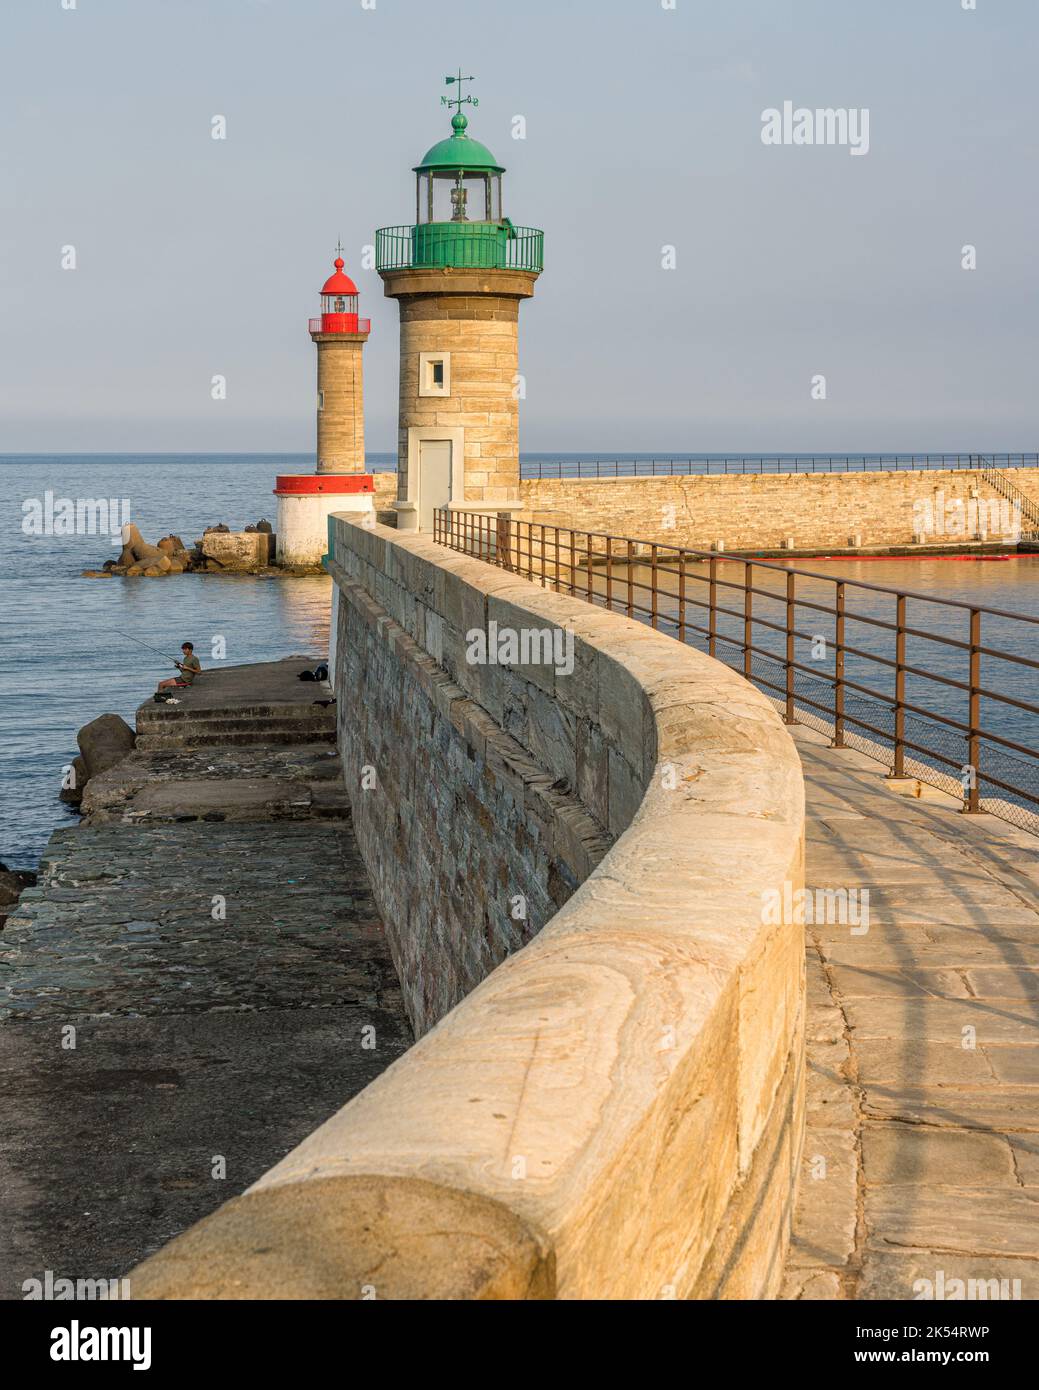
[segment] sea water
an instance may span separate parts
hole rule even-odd
[[[53,828],[77,822],[76,814],[57,800],[63,772],[75,755],[77,729],[103,712],[115,712],[132,724],[136,708],[173,669],[172,661],[136,645],[125,633],[174,656],[185,639],[193,642],[204,667],[210,664],[213,640],[223,637],[228,663],[258,662],[292,654],[322,656],[327,652],[330,579],[186,574],[162,579],[86,579],[80,574],[119,554],[108,535],[27,534],[23,523],[50,490],[54,499],[125,499],[131,516],[149,542],[174,531],[190,546],[208,525],[224,522],[234,529],[276,515],[275,474],[314,469],[311,455],[36,456],[0,457],[0,860],[15,868],[34,868]],[[1039,614],[1039,557],[1021,557],[1002,562],[915,560],[797,562],[801,566],[896,588],[911,588],[992,607]],[[1032,717],[1011,709],[985,712],[993,722],[1005,716],[1009,736],[1032,747],[1039,743]],[[1032,671],[1022,668],[1010,674],[1018,697],[1038,703]],[[986,629],[986,637],[1012,639],[1012,623]],[[393,466],[389,455],[372,455],[368,466],[375,471]],[[881,604],[860,591],[857,602]]]

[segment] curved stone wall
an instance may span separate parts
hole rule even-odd
[[[413,536],[334,520],[330,564],[340,592],[337,654],[341,749],[358,834],[420,1041],[248,1191],[134,1272],[133,1297],[461,1297],[662,1298],[768,1297],[776,1292],[789,1229],[803,1121],[803,931],[771,910],[803,882],[803,785],[796,750],[766,699],[725,667],[664,636]],[[561,633],[552,661],[480,662],[476,633]]]

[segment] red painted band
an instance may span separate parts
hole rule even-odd
[[[275,495],[295,495],[300,496],[320,494],[353,494],[374,492],[374,480],[371,474],[327,474],[289,475],[278,475],[276,479]]]

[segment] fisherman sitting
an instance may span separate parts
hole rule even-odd
[[[184,654],[184,661],[174,663],[181,674],[177,677],[161,681],[158,686],[158,690],[174,688],[186,688],[191,686],[197,674],[201,672],[200,662],[193,652],[193,644],[189,642],[183,642],[181,649]]]

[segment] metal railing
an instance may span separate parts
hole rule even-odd
[[[334,332],[344,331],[362,333],[370,333],[371,323],[370,318],[358,318],[356,329],[344,330],[332,329],[327,331]],[[323,317],[310,318],[308,322],[309,326],[307,330],[311,333],[318,333],[323,331]]]
[[[434,539],[449,548],[500,567],[557,592],[569,594],[646,623],[731,665],[771,697],[789,725],[800,722],[830,733],[833,747],[849,746],[889,764],[891,778],[910,777],[960,796],[966,812],[987,811],[1039,834],[1039,750],[1029,745],[1039,707],[1029,700],[1039,662],[1023,653],[1036,650],[1039,617],[754,559],[739,558],[614,535],[446,509],[434,513]]]
[[[1017,512],[1022,536],[1028,539],[1035,539],[1039,531],[1039,506],[1029,497],[1002,471],[992,466],[984,466],[982,470],[982,479],[1002,497],[1011,503]]]
[[[543,269],[544,235],[542,230],[510,225],[444,223],[380,228],[375,233],[376,271],[449,267],[517,270],[541,273]]]
[[[702,455],[587,459],[524,459],[521,463],[522,477],[549,479],[696,475],[700,474],[799,473],[832,473],[943,469],[995,469],[1039,467],[1039,453],[987,454],[929,454],[914,454],[719,456]]]

